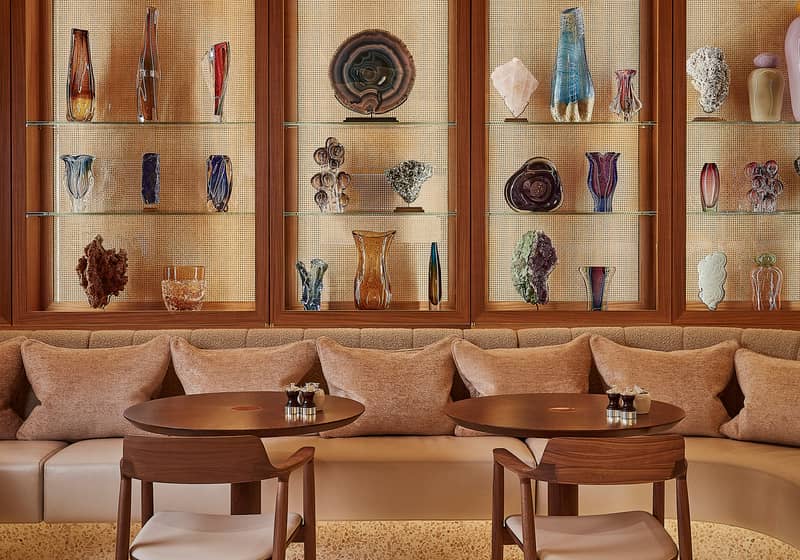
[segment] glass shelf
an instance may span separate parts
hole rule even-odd
[[[604,217],[623,216],[657,216],[657,211],[635,211],[605,212],[593,212],[589,211],[585,212],[550,212],[522,213],[509,210],[507,211],[490,211],[485,214],[488,216],[502,216],[523,218],[540,217],[563,217],[586,216],[592,216],[600,218]]]
[[[305,211],[291,212],[287,211],[282,214],[286,217],[298,217],[302,218],[311,217],[318,217],[323,218],[327,217],[343,219],[349,217],[378,217],[409,218],[431,218],[452,217],[456,216],[456,211],[416,212],[373,211],[358,211],[339,213],[324,213],[317,211]]]
[[[747,211],[725,211],[709,212],[695,211],[686,213],[691,216],[703,216],[711,218],[720,217],[735,217],[739,216],[746,217],[779,217],[800,216],[800,210],[791,210],[787,211],[781,211],[769,213],[758,213]]]
[[[286,128],[336,127],[363,127],[386,128],[415,127],[456,127],[456,122],[440,121],[405,121],[391,122],[376,120],[374,122],[367,120],[361,121],[285,121],[282,125]]]
[[[255,212],[192,212],[170,211],[154,211],[150,212],[136,211],[119,211],[115,212],[26,212],[26,218],[42,218],[47,217],[70,218],[78,218],[90,216],[116,216],[159,217],[192,216],[255,216]]]
[[[656,126],[658,122],[652,121],[633,121],[629,122],[619,121],[603,121],[581,122],[532,121],[524,121],[520,122],[512,121],[490,121],[485,124],[490,127],[504,126],[515,127],[523,126],[542,127],[548,127],[552,126],[559,127],[575,127],[579,128],[590,127],[613,126],[643,128],[651,128]]]
[[[119,121],[113,122],[103,121],[78,122],[72,121],[30,121],[26,122],[26,127],[40,127],[45,128],[50,127],[54,128],[71,127],[89,128],[96,127],[145,127],[149,128],[162,127],[184,127],[188,126],[207,127],[236,127],[255,126],[255,121],[233,121],[229,122],[207,121],[169,121],[147,122],[141,123],[137,121]]]
[[[686,123],[690,126],[704,126],[708,127],[713,126],[734,126],[775,127],[800,127],[800,122],[785,121],[773,122],[734,121],[723,120],[721,121],[697,121],[691,120]]]

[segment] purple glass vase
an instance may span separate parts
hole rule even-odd
[[[580,266],[579,270],[584,282],[587,291],[588,311],[606,311],[608,303],[608,291],[616,269],[615,267],[593,266]]]
[[[717,211],[720,191],[720,176],[718,167],[716,163],[705,163],[701,172],[700,179],[700,191],[702,208],[703,212],[713,212]]]
[[[612,212],[612,205],[614,193],[617,185],[618,179],[617,163],[621,154],[616,152],[587,152],[586,156],[589,161],[588,188],[594,200],[594,211],[604,213]]]

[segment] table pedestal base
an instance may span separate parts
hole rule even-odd
[[[578,515],[578,485],[548,483],[548,516],[573,516]]]
[[[261,481],[256,482],[236,483],[231,484],[231,515],[261,514]]]

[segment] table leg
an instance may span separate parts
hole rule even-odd
[[[548,483],[548,515],[553,516],[571,516],[578,515],[578,485]]]
[[[231,515],[257,514],[261,514],[261,481],[254,482],[236,483],[231,484]]]

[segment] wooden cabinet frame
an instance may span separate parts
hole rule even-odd
[[[12,216],[11,207],[11,170],[9,166],[5,165],[0,176],[0,326],[12,324],[12,262],[11,253],[13,244],[11,220]],[[12,157],[11,138],[11,81],[6,78],[0,86],[0,159],[5,162],[10,162]],[[2,15],[0,19],[0,34],[2,38],[0,46],[0,75],[9,77],[11,70],[11,59],[10,55],[11,41],[11,33],[10,2],[4,0],[1,4]]]
[[[268,190],[269,160],[261,154],[267,154],[268,140],[267,115],[270,89],[267,71],[267,56],[255,56],[255,143],[256,147],[255,254],[255,310],[226,310],[223,303],[218,310],[205,310],[188,313],[171,313],[164,310],[137,309],[99,312],[87,311],[42,311],[42,298],[50,292],[52,283],[49,274],[51,257],[43,253],[40,237],[46,234],[46,224],[29,228],[26,212],[29,196],[39,196],[26,188],[30,173],[37,173],[39,167],[36,146],[27,146],[26,125],[28,104],[47,104],[48,87],[41,85],[52,79],[48,56],[38,56],[38,50],[50,48],[48,8],[49,0],[12,0],[10,5],[11,77],[11,129],[13,152],[11,205],[13,234],[13,308],[14,324],[27,327],[65,328],[71,326],[100,327],[207,327],[262,326],[268,322]],[[256,51],[267,52],[267,7],[265,2],[255,1]],[[32,58],[44,62],[36,73],[27,67],[28,49],[34,50]],[[25,36],[29,29],[35,29],[38,36]],[[32,19],[39,23],[35,26],[25,24]]]

